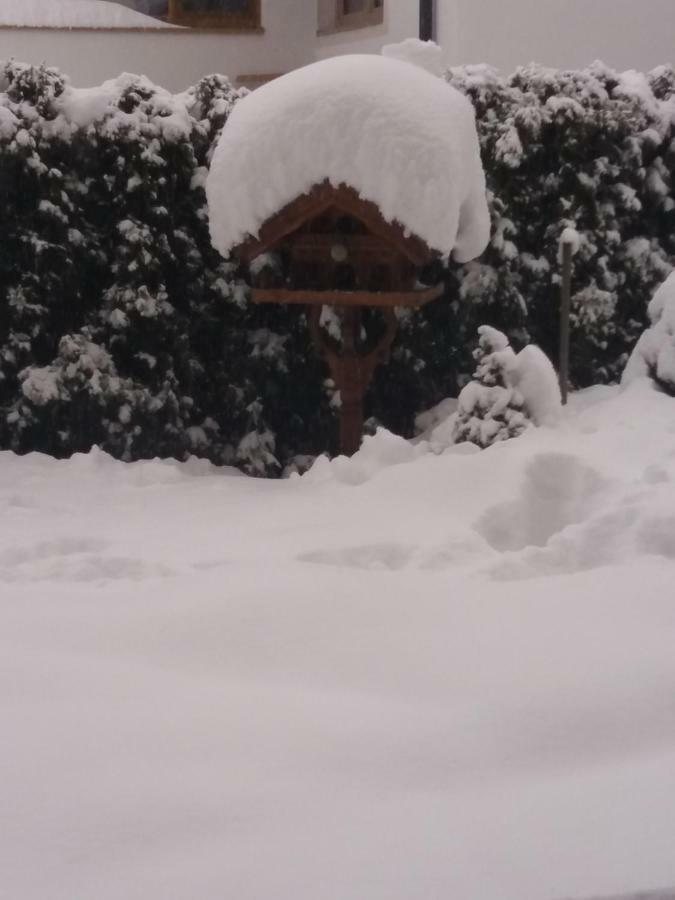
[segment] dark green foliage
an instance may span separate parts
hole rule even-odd
[[[223,76],[210,76],[177,98],[139,77],[123,76],[97,93],[75,93],[56,70],[9,63],[1,69],[0,100],[0,448],[65,455],[97,445],[123,459],[196,454],[258,474],[279,474],[295,458],[336,450],[336,406],[326,370],[311,348],[304,315],[297,307],[252,307],[236,267],[218,256],[210,244],[204,184],[214,145],[240,92]],[[577,386],[616,379],[646,320],[646,301],[675,263],[675,128],[670,108],[675,92],[675,71],[666,67],[629,79],[597,65],[583,72],[557,72],[532,65],[505,79],[483,66],[452,70],[447,78],[475,104],[493,222],[493,239],[481,259],[463,266],[446,261],[435,276],[445,279],[445,296],[417,312],[402,314],[390,364],[378,370],[368,397],[367,417],[400,433],[412,435],[416,413],[461,390],[475,369],[472,351],[476,329],[484,321],[504,332],[516,350],[532,340],[557,357],[558,241],[564,226],[573,225],[582,237],[574,263],[572,379]]]
[[[672,92],[672,69],[659,69],[648,78],[641,76],[621,76],[597,63],[582,72],[563,72],[528,65],[506,80],[484,66],[453,70],[448,80],[470,97],[476,106],[482,152],[489,188],[498,201],[493,202],[494,237],[480,264],[492,268],[491,301],[503,318],[489,320],[506,331],[518,345],[527,334],[555,360],[557,354],[558,244],[562,228],[572,224],[582,237],[579,252],[575,257],[572,320],[572,381],[577,386],[616,380],[645,322],[647,299],[672,267],[674,256],[670,145],[673,139],[673,123],[651,90],[666,100]],[[477,292],[470,284],[475,262],[460,276],[465,297],[483,303],[487,299],[481,287]]]

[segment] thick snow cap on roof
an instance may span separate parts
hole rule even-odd
[[[104,0],[0,0],[0,26],[35,28],[135,28],[164,29],[176,27],[135,11],[121,4]]]
[[[434,250],[464,262],[481,254],[489,238],[489,218],[473,108],[467,99],[441,79],[409,63],[372,55],[353,55],[328,59],[295,71],[261,87],[237,103],[215,151],[207,183],[211,233],[214,246],[225,256],[250,235],[256,236],[264,223],[282,208],[323,181],[351,186],[365,199],[377,205],[386,221],[396,221]]]

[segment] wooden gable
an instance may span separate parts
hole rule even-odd
[[[434,254],[420,238],[410,234],[398,223],[390,223],[385,220],[376,204],[364,199],[352,188],[343,184],[336,188],[325,180],[306,194],[297,198],[269,219],[261,228],[257,237],[251,237],[236,248],[234,253],[249,262],[259,255],[272,249],[284,238],[297,231],[307,222],[318,217],[331,208],[338,209],[362,222],[369,232],[392,245],[416,267],[422,266],[433,260]]]
[[[375,204],[360,197],[353,188],[343,185],[336,188],[326,181],[283,208],[263,225],[257,237],[251,237],[233,251],[248,264],[264,254],[274,254],[278,265],[270,270],[262,269],[253,278],[252,301],[259,303],[329,304],[347,306],[419,306],[438,296],[442,289],[437,285],[422,290],[417,283],[420,270],[437,257],[422,240],[406,232],[400,224],[387,222]]]

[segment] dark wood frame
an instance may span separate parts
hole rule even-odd
[[[395,244],[414,266],[419,267],[429,263],[435,255],[421,239],[405,231],[402,225],[396,222],[390,223],[385,220],[376,204],[363,199],[354,189],[344,184],[336,188],[325,180],[306,194],[297,198],[265,222],[256,237],[251,237],[235,248],[233,253],[248,262],[266,251],[283,238],[297,230],[304,222],[335,206],[359,219],[375,234]]]
[[[252,299],[253,303],[283,303],[307,305],[334,305],[348,307],[372,307],[381,308],[404,307],[418,308],[441,296],[445,287],[441,284],[430,287],[411,291],[368,292],[364,291],[332,291],[294,290],[283,288],[274,289],[252,288]]]
[[[204,29],[238,32],[257,31],[261,30],[261,0],[248,0],[251,9],[245,13],[192,13],[184,10],[184,0],[169,0],[169,10],[168,21],[173,24]]]
[[[364,398],[377,366],[387,364],[397,328],[396,307],[419,307],[442,295],[444,284],[425,287],[417,285],[415,271],[439,257],[423,240],[407,231],[400,223],[386,221],[377,205],[362,198],[356,190],[345,184],[335,186],[326,180],[289,203],[264,223],[257,236],[251,236],[231,251],[244,262],[250,263],[263,253],[285,246],[292,262],[311,265],[313,254],[325,260],[335,238],[330,228],[334,215],[356,218],[367,232],[348,233],[338,239],[348,247],[356,266],[363,265],[367,273],[370,253],[379,254],[395,268],[398,259],[398,278],[389,280],[390,290],[336,289],[329,283],[318,290],[266,285],[262,279],[252,290],[253,303],[299,304],[306,306],[310,333],[317,353],[323,358],[340,393],[340,451],[351,456],[360,446],[364,422]],[[379,309],[385,321],[385,331],[377,339],[374,345],[362,342],[362,313],[367,308]],[[327,305],[335,308],[342,322],[342,341],[338,346],[324,334],[320,326],[321,309]],[[302,230],[323,217],[327,231],[307,232]]]

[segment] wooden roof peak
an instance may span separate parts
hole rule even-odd
[[[420,238],[407,232],[400,223],[386,221],[377,205],[361,197],[356,190],[344,183],[335,188],[328,180],[314,186],[309,192],[296,198],[267,220],[261,228],[257,236],[252,236],[233,249],[233,253],[249,262],[272,247],[285,237],[298,229],[307,221],[320,215],[329,209],[336,208],[358,219],[373,233],[395,245],[415,266],[423,266],[437,255]]]

